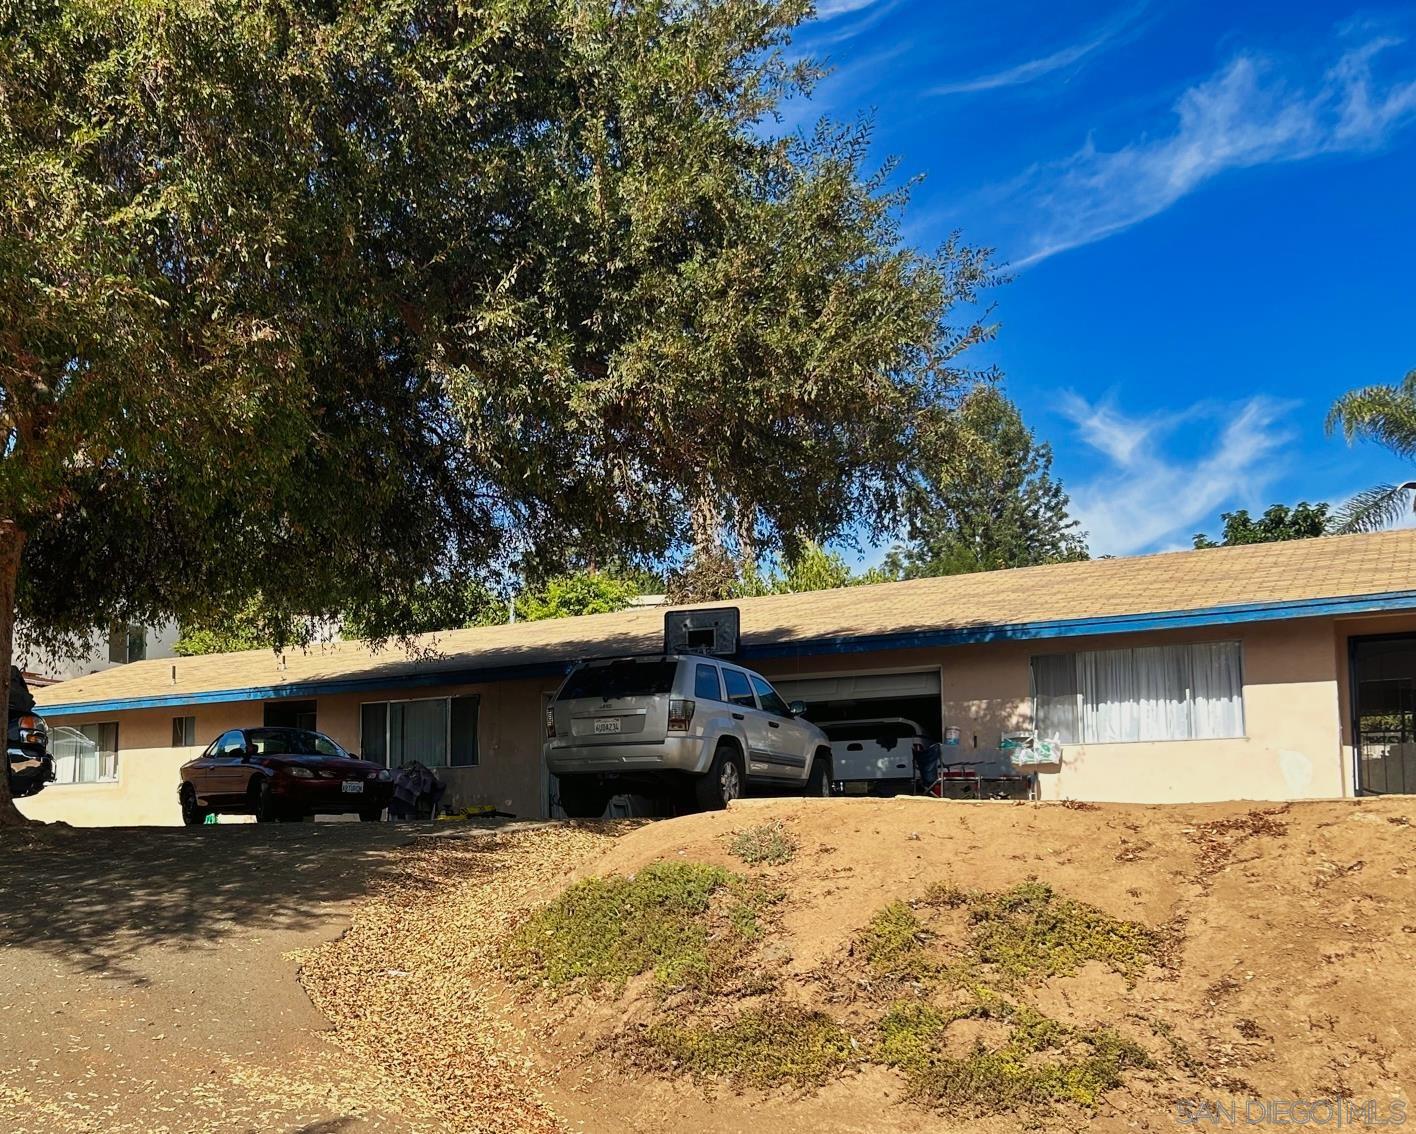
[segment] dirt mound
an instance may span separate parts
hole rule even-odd
[[[1184,806],[943,803],[929,800],[749,801],[726,812],[629,827],[607,823],[508,835],[491,863],[453,848],[412,869],[425,882],[356,916],[351,933],[310,967],[306,984],[335,1019],[337,1039],[374,1034],[361,1051],[395,1070],[415,1058],[446,1130],[507,1127],[482,1120],[459,1101],[459,1083],[476,1080],[484,1119],[496,1113],[474,1063],[496,1057],[498,1099],[514,1079],[513,1116],[592,1130],[1012,1131],[1024,1124],[1098,1130],[1173,1130],[1186,1102],[1343,1098],[1385,1109],[1416,1081],[1416,799]],[[354,973],[397,964],[411,981],[430,954],[434,979],[416,1014],[376,990],[389,982]],[[356,1019],[340,1019],[335,989],[365,990]],[[439,1043],[461,1062],[450,1072],[436,1060]]]

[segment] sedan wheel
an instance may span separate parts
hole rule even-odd
[[[260,780],[252,789],[254,798],[252,809],[258,823],[265,823],[277,821],[279,817],[272,793],[270,784],[268,780]]]
[[[180,800],[183,822],[187,826],[203,825],[210,813],[209,809],[202,808],[198,805],[194,789],[189,786],[181,791]]]

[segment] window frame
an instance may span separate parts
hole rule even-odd
[[[480,733],[481,721],[481,693],[466,693],[431,697],[386,698],[359,702],[359,757],[367,759],[364,732],[364,711],[369,706],[384,705],[384,735],[382,764],[386,768],[393,769],[390,752],[390,722],[392,714],[387,710],[394,704],[442,702],[445,706],[445,749],[448,761],[453,761],[453,701],[460,700],[471,701],[475,706],[474,726],[472,730],[472,749],[470,762],[447,762],[435,765],[424,765],[430,768],[451,769],[481,767]]]
[[[72,757],[75,778],[70,780],[53,780],[52,787],[65,787],[115,785],[120,782],[119,760],[120,750],[120,722],[116,720],[99,720],[85,722],[79,725],[68,726],[88,739],[93,740],[82,732],[84,728],[112,726],[113,731],[112,774],[107,776],[98,775],[93,779],[79,779],[78,775],[80,766],[78,753]],[[50,752],[57,773],[60,760],[67,758],[54,756],[51,744]],[[99,749],[96,753],[98,770],[102,768],[103,750]]]
[[[189,748],[196,747],[196,719],[194,714],[187,714],[172,717],[173,737],[172,748]],[[190,741],[185,739],[189,732],[191,737]]]
[[[1160,644],[1162,648],[1193,650],[1197,647],[1226,645],[1235,646],[1238,701],[1239,732],[1230,736],[1195,736],[1109,740],[1088,740],[1084,738],[1084,695],[1078,680],[1076,694],[1076,713],[1078,740],[1061,742],[1075,746],[1206,743],[1249,739],[1245,672],[1244,643],[1243,638],[1221,638]],[[1041,657],[1072,657],[1074,662],[1083,655],[1124,651],[1134,653],[1141,646],[1116,646],[1103,649],[1056,651],[1046,654],[1030,654],[1028,660],[1030,689],[1029,700],[1033,730],[1039,737],[1046,736],[1039,714],[1035,661]],[[1195,699],[1192,669],[1190,684],[1187,688],[1186,705],[1192,707]],[[1193,730],[1193,715],[1190,723]]]

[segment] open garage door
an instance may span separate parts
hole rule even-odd
[[[823,722],[901,717],[916,722],[927,737],[938,740],[941,732],[941,687],[939,670],[890,673],[877,673],[816,678],[774,680],[773,684],[785,699],[806,702],[808,719],[819,724]]]

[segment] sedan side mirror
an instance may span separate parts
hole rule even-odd
[[[792,700],[788,706],[789,710],[794,717],[804,717],[807,712],[807,706],[805,702],[800,700]]]

